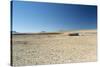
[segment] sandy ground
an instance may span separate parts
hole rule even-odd
[[[12,42],[13,42],[12,47],[13,45],[13,51],[12,53],[13,57],[12,57],[14,67],[15,66],[35,65],[52,64],[57,64],[68,63],[85,62],[91,62],[96,61],[96,50],[97,42],[96,31],[94,30],[90,30],[92,31],[86,30],[87,31],[83,30],[85,31],[74,31],[79,33],[82,35],[78,36],[68,36],[67,34],[71,32],[64,32],[64,34],[55,35],[51,34],[53,35],[13,35]]]

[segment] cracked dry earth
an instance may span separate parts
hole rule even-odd
[[[96,35],[88,36],[90,35],[82,36],[74,36],[58,35],[13,35],[12,42],[13,42],[12,47],[13,45],[12,58],[13,62],[12,62],[14,66],[18,66],[35,65],[52,64],[57,64],[68,63],[85,62],[89,62],[96,61]]]

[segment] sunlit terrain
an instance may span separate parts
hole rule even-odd
[[[74,31],[64,32],[54,33],[56,32],[52,33],[35,33],[35,34],[33,33],[29,34],[31,33],[24,34],[26,33],[22,34],[13,34],[12,43],[13,50],[12,57],[13,62],[12,62],[14,66],[30,65],[34,65],[51,64],[57,64],[68,63],[85,62],[91,62],[96,61],[96,56],[97,38],[97,34],[96,30],[81,30],[79,31]],[[73,35],[70,35],[71,34]]]

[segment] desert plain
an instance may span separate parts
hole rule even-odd
[[[79,30],[75,31],[71,31],[61,32],[54,33],[56,32],[46,33],[48,32],[44,33],[24,33],[16,34],[12,34],[12,42],[11,47],[12,45],[12,51],[11,56],[12,54],[12,62],[11,62],[13,66],[20,66],[37,65],[54,64],[59,64],[70,63],[87,62],[93,62],[97,60],[97,31],[95,30]],[[79,35],[72,35],[72,36],[69,34],[73,34],[76,33]]]

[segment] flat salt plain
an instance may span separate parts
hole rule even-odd
[[[15,66],[20,66],[37,65],[54,64],[59,64],[70,63],[87,62],[93,62],[97,60],[97,34],[96,30],[81,30],[77,31],[73,31],[65,32],[61,32],[61,34],[41,34],[43,35],[36,34],[32,33],[34,34],[26,34],[28,35],[23,34],[19,35],[21,34],[15,35],[13,33],[12,38],[12,65]],[[79,36],[70,36],[67,34],[73,33],[77,33],[75,32],[79,33]]]

